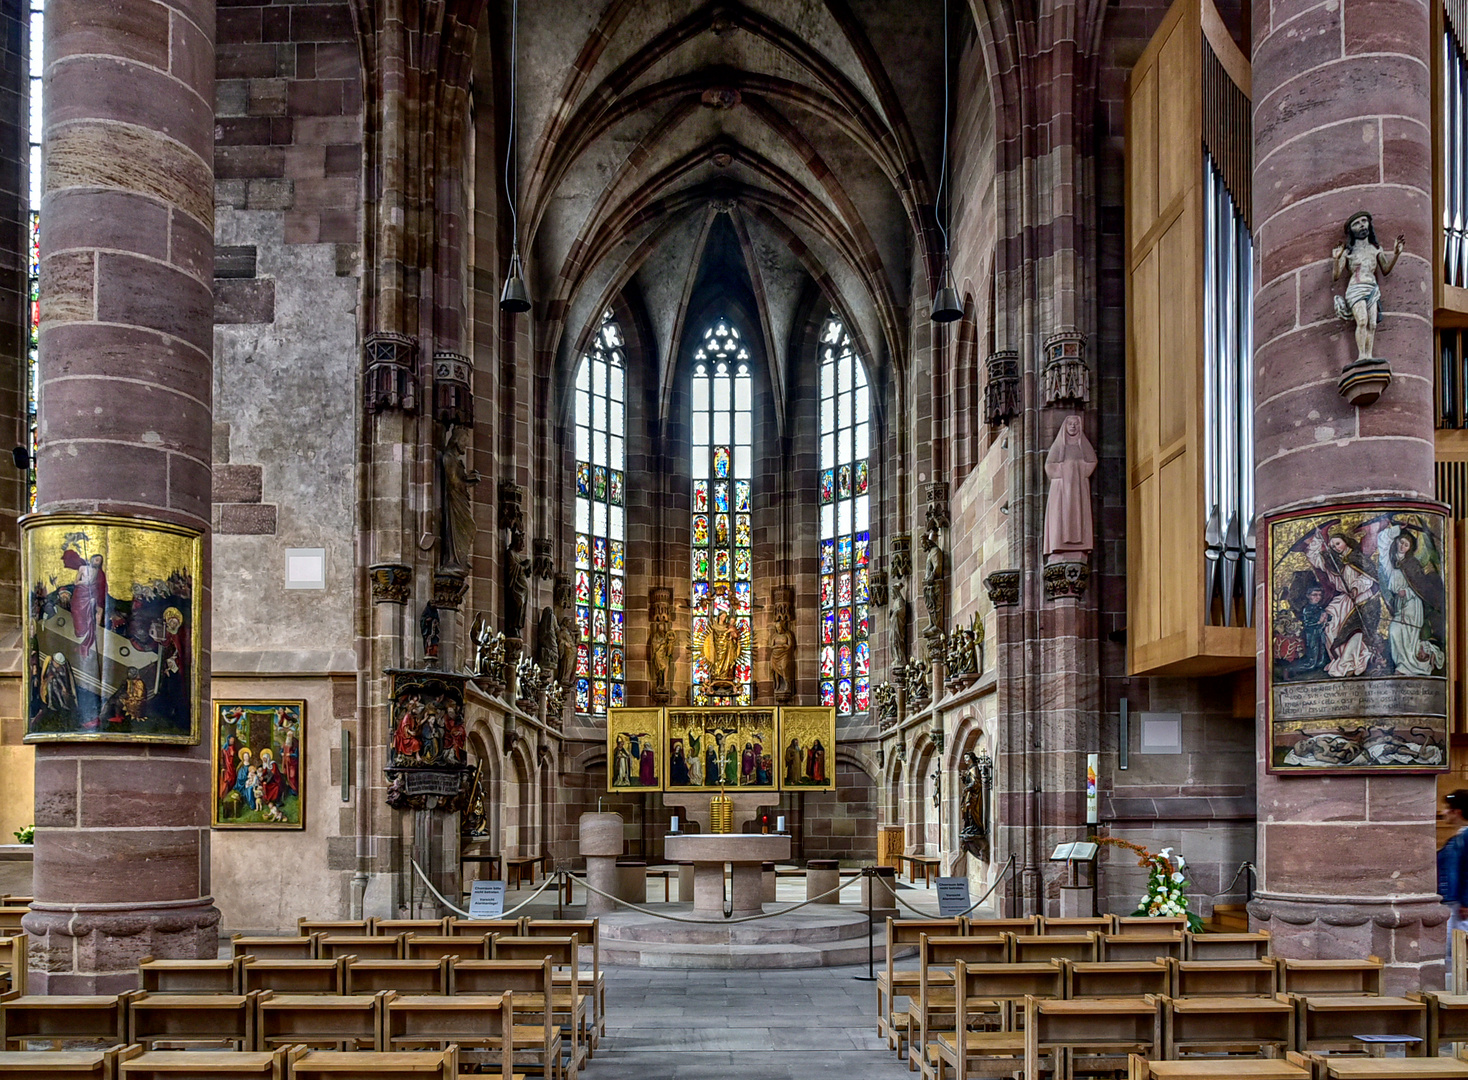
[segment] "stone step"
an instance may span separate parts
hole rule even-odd
[[[869,956],[867,939],[829,941],[816,944],[741,945],[668,942],[611,941],[603,937],[600,947],[601,962],[608,966],[674,969],[796,969],[864,964]],[[884,930],[872,938],[872,960],[879,968],[886,964]],[[898,957],[912,954],[913,950],[909,947],[898,949]]]
[[[620,912],[601,917],[600,936],[603,952],[619,943],[711,945],[722,946],[780,946],[797,944],[811,946],[854,940],[864,944],[868,931],[868,920],[865,914],[831,905],[813,905],[795,912],[766,919],[744,922],[713,922],[693,923],[659,918],[636,912]],[[655,907],[682,918],[703,918],[694,913],[690,904],[668,904]],[[885,936],[885,920],[877,920],[876,931]]]

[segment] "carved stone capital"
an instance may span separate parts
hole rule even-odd
[[[373,603],[406,603],[411,595],[412,571],[408,565],[392,563],[370,565],[369,572]]]
[[[435,607],[444,610],[460,610],[469,583],[467,575],[439,573],[435,573],[432,583],[432,602]]]
[[[992,572],[983,581],[990,600],[996,607],[1017,605],[1020,599],[1021,572],[1017,570],[1002,570]]]
[[[1083,595],[1089,582],[1090,568],[1088,562],[1063,561],[1050,563],[1043,568],[1043,580],[1046,599],[1053,600],[1068,598],[1078,598]]]
[[[1074,329],[1053,333],[1042,345],[1044,401],[1046,407],[1086,406],[1090,398],[1090,375],[1085,356],[1086,336]]]

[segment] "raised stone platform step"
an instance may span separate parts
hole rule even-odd
[[[741,923],[697,924],[671,921],[638,912],[624,911],[601,917],[600,956],[603,964],[652,968],[746,969],[751,968],[788,969],[859,964],[868,956],[867,918],[863,912],[826,905],[818,905],[765,919]],[[885,922],[879,922],[874,937],[876,960],[885,963]],[[693,917],[691,904],[658,904],[649,907],[684,917]]]

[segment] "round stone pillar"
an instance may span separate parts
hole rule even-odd
[[[1264,612],[1271,600],[1268,514],[1306,508],[1329,514],[1348,505],[1434,498],[1432,284],[1438,239],[1431,217],[1430,6],[1415,0],[1301,1],[1255,5],[1252,80],[1254,123],[1253,224],[1258,265],[1255,316],[1255,474],[1258,527],[1259,674],[1261,689],[1274,653],[1264,635]],[[1435,899],[1435,778],[1430,775],[1291,775],[1268,773],[1267,697],[1261,692],[1259,710],[1258,841],[1259,887],[1250,910],[1255,927],[1270,930],[1281,956],[1332,958],[1379,956],[1387,964],[1386,993],[1441,984],[1445,910]],[[1332,295],[1344,293],[1345,279],[1332,284],[1332,254],[1350,217],[1363,209],[1374,216],[1374,230],[1389,258],[1397,235],[1405,236],[1405,251],[1389,276],[1379,275],[1383,313],[1373,354],[1390,363],[1393,379],[1378,401],[1362,407],[1350,406],[1336,387],[1345,367],[1358,359],[1353,323],[1334,317]]]
[[[169,958],[214,958],[219,914],[210,895],[209,564],[207,537],[211,514],[214,0],[149,0],[143,3],[77,0],[48,9],[45,25],[44,196],[41,211],[38,510],[130,516],[184,525],[205,534],[200,639],[204,680],[198,710],[200,741],[192,746],[93,742],[49,743],[36,746],[34,906],[23,922],[31,937],[31,986],[42,993],[109,993],[136,985],[136,963],[145,954]]]

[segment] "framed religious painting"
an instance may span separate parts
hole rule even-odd
[[[1438,504],[1394,501],[1353,503],[1280,514],[1266,519],[1267,545],[1265,635],[1269,650],[1264,689],[1267,730],[1267,768],[1273,773],[1344,774],[1447,771],[1449,735],[1447,713],[1448,599],[1444,509]]]
[[[780,736],[777,750],[779,782],[782,790],[835,790],[836,709],[828,707],[781,707],[780,712]]]
[[[609,791],[637,790],[646,791],[659,791],[664,789],[663,756],[663,710],[659,708],[614,708],[607,709],[607,782]]]
[[[197,584],[203,567],[201,534],[182,527],[138,519],[97,515],[30,515],[22,520],[22,573],[26,595],[24,618],[26,742],[100,740],[191,744],[199,741],[202,713],[199,628],[203,613]]]
[[[772,707],[711,707],[668,707],[667,715],[666,759],[668,763],[667,791],[690,791],[772,792],[778,789],[776,770],[777,710]]]
[[[241,828],[295,830],[304,829],[305,815],[304,780],[305,702],[301,700],[264,701],[215,701],[213,751],[214,777],[212,825],[217,828]]]

